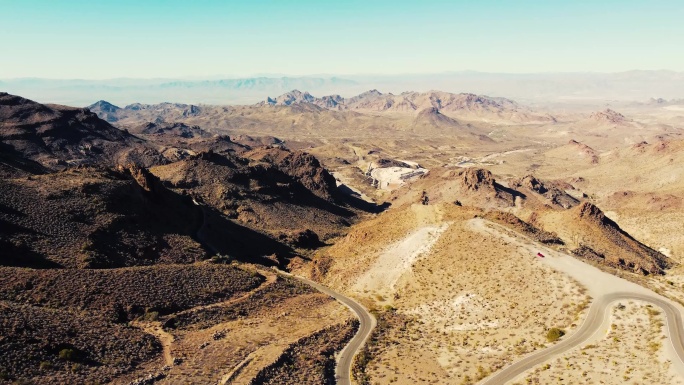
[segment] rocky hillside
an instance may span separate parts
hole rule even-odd
[[[167,122],[174,122],[181,118],[186,117],[196,116],[200,114],[202,109],[198,106],[178,103],[170,103],[150,104],[134,103],[121,108],[103,100],[101,100],[87,107],[87,109],[104,119],[110,122],[116,122],[132,114],[136,114],[152,116],[165,116]],[[165,120],[162,118],[154,122],[161,123]]]
[[[301,152],[293,152],[274,147],[258,148],[246,153],[244,157],[260,162],[273,165],[285,173],[296,179],[305,187],[321,198],[329,201],[334,199],[337,194],[336,182],[334,178],[319,162],[315,157],[309,154]]]
[[[509,181],[509,186],[524,194],[528,198],[532,196],[538,196],[542,198],[544,204],[550,205],[557,208],[569,209],[579,204],[578,200],[564,191],[565,186],[572,188],[572,186],[565,184],[545,182],[538,179],[532,175],[528,175],[522,178]]]
[[[333,300],[307,286],[258,268],[275,265],[285,267],[297,256],[306,255],[346,229],[358,213],[340,200],[334,179],[312,155],[282,149],[282,141],[274,137],[216,135],[195,125],[156,119],[130,127],[138,136],[114,127],[87,109],[42,104],[0,93],[0,359],[0,382],[54,384],[77,383],[147,383],[177,374],[169,383],[186,380],[190,366],[198,381],[219,381],[223,370],[243,362],[251,348],[234,349],[244,335],[261,348],[272,343],[274,330],[281,336],[278,343],[292,344],[317,330],[342,322]],[[334,355],[343,347],[352,329],[346,328],[339,341],[315,352],[325,364],[307,362],[297,368],[269,366],[269,370],[285,370],[291,377],[303,378],[312,373],[328,378]],[[166,112],[172,115],[180,108],[187,119],[200,111],[193,106],[164,104],[159,106],[133,105],[121,109],[101,100],[90,108],[119,125],[118,116],[131,111]],[[225,334],[232,333],[220,349],[230,365],[200,358],[207,344],[221,345]],[[182,330],[162,329],[161,322],[182,319]],[[252,325],[270,325],[268,336],[252,335]],[[197,356],[206,369],[198,372],[192,358]],[[210,325],[221,329],[209,333],[202,330]]]
[[[525,199],[524,195],[497,182],[490,170],[475,168],[467,168],[444,171],[440,173],[432,171],[426,176],[420,179],[409,186],[405,186],[395,191],[391,198],[394,207],[418,203],[424,190],[431,203],[446,203],[478,207],[486,209],[501,209],[515,206],[516,198]]]
[[[272,148],[248,152],[245,158],[206,152],[172,164],[156,167],[151,170],[176,191],[197,197],[226,217],[234,220],[243,226],[270,234],[272,238],[293,247],[314,248],[320,246],[322,241],[339,234],[354,216],[354,212],[339,205],[336,201],[335,181],[318,163],[316,159],[307,154],[290,152],[282,149]]]
[[[134,167],[115,170],[87,167],[80,167],[57,173],[3,181],[0,185],[0,225],[4,229],[0,235],[0,263],[7,266],[100,268],[165,263],[185,263],[204,258],[206,252],[194,238],[202,220],[200,210],[192,204],[191,199],[169,191],[145,169]]]
[[[586,258],[614,267],[646,274],[662,274],[663,270],[671,266],[672,262],[667,257],[637,241],[618,226],[615,222],[610,219],[596,206],[588,202],[584,202],[571,211],[572,218],[565,223],[576,233],[578,246],[573,252],[577,255]]]
[[[598,151],[587,145],[572,139],[565,145],[561,146],[548,151],[544,154],[550,158],[567,161],[575,161],[577,160],[594,165],[598,164],[600,160],[600,155]]]
[[[100,118],[109,122],[114,122],[118,120],[117,115],[121,108],[106,101],[101,100],[87,107],[90,111],[98,115]]]
[[[0,93],[0,142],[6,149],[5,154],[11,153],[37,163],[49,169],[57,169],[69,164],[100,164],[112,166],[119,164],[135,163],[145,167],[163,162],[163,158],[153,147],[143,140],[116,128],[101,119],[95,114],[86,109],[54,105],[46,105],[5,93]]]
[[[128,131],[136,134],[147,135],[163,135],[183,138],[187,139],[194,138],[208,138],[214,136],[214,135],[202,129],[198,125],[190,126],[184,123],[166,123],[162,122],[158,123],[149,122]]]

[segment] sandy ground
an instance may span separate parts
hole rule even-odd
[[[573,280],[547,266],[525,248],[489,235],[484,235],[470,228],[467,220],[474,216],[471,210],[454,206],[414,206],[367,223],[351,232],[346,242],[340,242],[325,252],[334,257],[334,264],[328,275],[328,284],[351,288],[364,288],[356,295],[371,307],[395,309],[385,319],[381,318],[378,323],[383,335],[375,345],[368,371],[372,382],[405,384],[426,383],[472,383],[526,353],[544,347],[546,330],[551,327],[562,327],[571,332],[588,301],[582,287]],[[369,271],[385,283],[374,286]],[[382,268],[391,266],[390,270],[383,273]]]
[[[542,366],[528,371],[514,380],[513,384],[601,384],[610,385],[635,384],[684,384],[684,379],[676,373],[664,349],[667,342],[664,316],[658,309],[646,303],[638,301],[623,301],[613,305],[609,310],[611,316],[607,326],[593,343],[586,344],[562,355]]]
[[[422,257],[430,254],[434,245],[444,231],[448,228],[449,224],[446,223],[438,226],[427,226],[421,227],[403,239],[391,245],[379,256],[375,262],[367,272],[359,278],[353,290],[366,293],[370,291],[385,294],[395,293],[396,289],[396,282],[405,274],[411,274],[413,265]]]
[[[656,352],[659,361],[666,364],[649,366],[647,370],[640,364],[640,377],[636,383],[642,384],[681,383],[684,379],[684,363],[679,359],[669,343],[663,344],[661,340],[668,337],[663,327],[664,324],[661,317],[653,322],[656,326],[647,333],[639,333],[639,341],[629,341],[636,343],[647,343],[651,349],[630,353],[628,360],[619,353],[626,349],[623,345],[616,349],[617,343],[603,349],[603,355],[611,355],[612,365],[622,367],[642,363],[648,358],[652,360]],[[567,255],[547,248],[541,248],[546,258],[541,259],[543,263],[575,279],[588,289],[589,293],[593,298],[612,293],[625,292],[656,295],[652,291],[634,283],[605,272]],[[499,225],[487,222],[481,219],[473,219],[468,222],[471,227],[480,231],[520,245],[533,252],[540,248],[523,237],[511,232]],[[578,362],[568,360],[565,366],[565,376],[576,373],[575,368],[584,373],[586,366],[584,358]],[[647,307],[652,318],[661,313],[659,309],[644,304],[640,307]],[[660,382],[662,378],[671,378],[678,382]],[[607,337],[613,338],[609,331],[615,326],[604,325],[609,332]],[[684,307],[676,304],[677,309],[684,313]],[[614,310],[612,321],[622,318],[616,316]],[[596,334],[597,343],[601,343],[601,336]],[[615,348],[615,355],[610,354],[611,348]],[[632,378],[626,373],[622,379]],[[613,343],[619,342],[620,338],[612,340]],[[641,323],[637,316],[635,323]],[[635,368],[628,371],[637,373]],[[659,344],[657,350],[653,344]],[[571,381],[563,383],[577,383]],[[539,374],[538,368],[535,373]],[[596,377],[586,377],[592,379]]]
[[[641,286],[604,272],[570,256],[533,243],[524,237],[514,233],[499,225],[480,219],[473,219],[468,222],[468,226],[476,231],[499,238],[520,246],[535,254],[541,250],[546,257],[538,260],[557,271],[569,275],[578,281],[588,289],[588,293],[594,297],[605,294],[617,292],[633,292],[647,294],[652,292]]]

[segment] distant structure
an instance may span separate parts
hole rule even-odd
[[[392,166],[388,167],[379,167],[375,164],[371,162],[369,164],[365,175],[370,179],[373,186],[379,189],[392,190],[400,186],[409,180],[427,174],[429,170],[421,167],[416,163],[411,163],[409,167]],[[407,163],[401,162],[405,165]]]

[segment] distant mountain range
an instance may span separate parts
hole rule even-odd
[[[25,95],[41,102],[54,102],[72,105],[86,105],[95,100],[103,99],[121,105],[137,102],[154,104],[167,101],[194,104],[210,104],[223,105],[252,104],[262,100],[263,95],[279,95],[294,89],[305,89],[312,93],[323,95],[338,94],[345,97],[356,95],[368,89],[382,89],[388,92],[399,93],[405,90],[423,91],[438,89],[453,93],[467,93],[491,95],[502,95],[527,103],[543,104],[574,103],[599,105],[606,102],[623,101],[647,102],[650,98],[667,100],[684,98],[684,73],[668,71],[633,71],[617,73],[547,73],[525,74],[486,73],[470,71],[433,74],[374,75],[232,78],[209,80],[165,79],[135,79],[127,78],[100,80],[63,80],[32,78],[0,80],[0,90]],[[326,100],[327,108],[334,107],[337,102],[333,96]]]
[[[418,115],[423,118],[430,116],[431,121],[446,124],[453,125],[457,122],[441,113],[447,113],[454,117],[470,120],[475,119],[496,120],[503,119],[514,122],[551,122],[556,120],[550,115],[536,113],[512,100],[500,97],[492,97],[467,93],[456,94],[440,91],[416,92],[404,92],[397,95],[390,93],[384,94],[374,89],[350,98],[344,98],[337,94],[320,97],[315,97],[308,92],[294,90],[274,98],[269,97],[264,101],[257,103],[257,106],[290,106],[300,104],[311,104],[322,108],[341,111],[346,110],[369,112],[388,112],[407,113],[422,112]]]
[[[164,142],[170,147],[176,147],[171,138],[199,138],[230,133],[232,139],[240,134],[251,135],[255,132],[262,132],[287,139],[286,135],[337,134],[358,135],[379,134],[447,136],[460,139],[463,145],[494,141],[487,135],[492,131],[491,126],[526,125],[538,126],[557,123],[555,117],[505,98],[471,94],[454,94],[440,91],[420,92],[405,92],[400,94],[384,93],[374,89],[349,98],[338,95],[316,96],[307,91],[293,90],[276,97],[268,97],[258,103],[250,105],[200,105],[176,103],[143,104],[135,103],[120,107],[102,99],[86,108],[110,123],[135,135],[153,136],[158,143]],[[203,150],[226,147],[226,143],[218,142],[211,146],[204,146]]]
[[[467,93],[455,94],[439,91],[431,91],[422,93],[410,91],[395,95],[391,93],[384,94],[374,89],[362,93],[356,96],[346,99],[336,94],[318,98],[313,96],[308,92],[302,92],[298,90],[294,90],[274,98],[269,97],[263,102],[257,103],[257,105],[290,105],[300,103],[311,103],[324,108],[341,110],[348,109],[386,111],[399,111],[408,112],[430,108],[436,108],[440,110],[450,111],[482,109],[493,110],[515,109],[520,107],[517,103],[509,99],[498,97],[491,97]]]
[[[124,105],[135,102],[155,104],[169,101],[202,104],[250,104],[260,100],[265,94],[283,93],[296,88],[310,90],[314,92],[331,92],[335,90],[345,90],[358,84],[354,81],[337,77],[282,77],[276,78],[256,77],[254,78],[207,80],[153,79],[63,80],[51,79],[29,78],[0,80],[0,90],[16,94],[28,95],[33,99],[44,102],[55,102],[67,105],[85,105],[99,99],[104,99],[116,104]]]

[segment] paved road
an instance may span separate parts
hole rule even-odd
[[[318,283],[302,277],[292,275],[288,273],[280,271],[282,273],[295,278],[334,298],[352,310],[356,315],[359,320],[359,329],[352,339],[339,354],[337,361],[335,378],[338,385],[351,385],[351,369],[354,357],[364,344],[369,337],[373,329],[376,325],[376,319],[360,304],[352,299],[330,289]]]
[[[364,344],[369,337],[376,324],[376,319],[360,304],[352,299],[330,289],[318,283],[302,277],[296,276],[281,270],[275,269],[280,273],[297,279],[332,297],[352,310],[356,315],[359,320],[359,328],[356,334],[341,352],[337,359],[335,376],[337,385],[351,385],[351,369],[354,357]],[[203,235],[203,231],[206,225],[206,216],[205,207],[201,205],[193,199],[193,203],[201,208],[202,212],[202,223],[196,233],[197,239],[214,252],[218,253],[217,249],[207,242]]]
[[[535,352],[519,360],[483,381],[480,385],[502,385],[512,380],[523,372],[549,360],[555,356],[578,346],[589,340],[599,330],[607,315],[609,306],[613,303],[620,300],[639,300],[648,302],[661,308],[665,313],[670,340],[679,359],[684,361],[684,328],[680,311],[669,302],[655,295],[623,292],[624,293],[613,293],[600,297],[593,302],[583,323],[575,333],[558,343],[546,349]]]
[[[594,299],[584,321],[574,334],[567,336],[556,344],[546,349],[532,353],[480,382],[480,385],[494,385],[505,384],[524,372],[566,351],[592,341],[606,332],[607,316],[610,305],[616,301],[633,299],[648,302],[662,309],[666,317],[669,340],[674,351],[673,363],[682,374],[684,374],[684,327],[682,323],[682,307],[644,287],[600,270],[568,255],[546,247],[520,234],[511,235],[511,231],[502,226],[480,219],[471,219],[469,223],[470,229],[488,236],[497,236],[505,241],[528,250],[532,257],[540,251],[548,257],[541,259],[534,257],[535,262],[543,263],[557,271],[568,275],[587,288],[589,293]]]
[[[376,319],[360,304],[352,299],[330,289],[316,282],[276,269],[279,273],[298,279],[303,282],[332,297],[352,310],[356,315],[359,320],[359,329],[353,338],[345,347],[337,358],[335,379],[338,385],[351,385],[351,369],[354,357],[364,344],[369,337],[373,329],[376,325]],[[218,253],[217,249],[207,242],[203,235],[203,231],[206,225],[206,216],[205,207],[201,205],[193,199],[193,203],[201,208],[202,212],[202,223],[196,233],[197,239],[204,244],[214,252]]]

